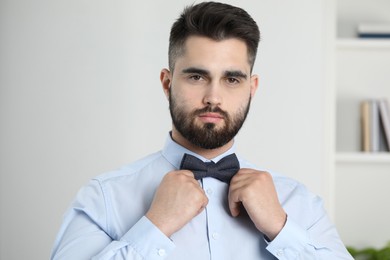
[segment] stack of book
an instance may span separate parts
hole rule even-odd
[[[372,99],[370,100],[365,100],[361,102],[362,143],[362,150],[365,152],[377,152],[390,151],[390,113],[388,101],[385,99]]]
[[[358,25],[357,32],[359,37],[362,38],[390,38],[390,23],[363,23]]]

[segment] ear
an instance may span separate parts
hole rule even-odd
[[[252,75],[250,81],[250,92],[251,98],[253,98],[258,88],[259,80],[259,76],[257,75]]]
[[[160,74],[160,79],[162,86],[164,92],[167,98],[169,98],[169,93],[171,85],[171,72],[167,69],[163,68]]]

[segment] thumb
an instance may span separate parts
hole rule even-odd
[[[242,202],[233,200],[231,196],[230,195],[228,199],[229,207],[230,211],[232,216],[235,217],[237,217],[240,213],[240,209],[241,203]]]
[[[197,214],[199,214],[205,209],[208,204],[209,201],[206,195],[204,195],[203,203],[202,204],[198,210]]]

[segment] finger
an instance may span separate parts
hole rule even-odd
[[[186,170],[180,170],[173,172],[178,176],[185,177],[185,179],[193,183],[198,185],[199,186],[200,186],[200,182],[197,180],[196,180],[194,175],[192,171]]]
[[[207,196],[205,195],[204,194],[204,199],[203,203],[199,209],[197,213],[198,214],[199,214],[205,209],[208,204],[208,200],[209,201]]]
[[[232,191],[234,190],[229,189],[228,199],[228,203],[230,212],[233,217],[237,217],[240,213],[240,209],[241,203],[237,195],[237,191]]]
[[[192,171],[186,170],[180,170],[175,172],[178,174],[181,174],[194,178],[194,175]]]
[[[231,201],[233,200],[229,199],[229,208],[230,212],[233,217],[237,217],[240,213],[240,204],[242,203]]]
[[[247,176],[234,176],[231,181],[229,187],[229,192],[231,193],[239,190],[244,188],[252,183],[252,178],[248,177],[249,174],[242,174]]]
[[[234,175],[231,181],[231,184],[234,183],[241,181],[246,180],[254,176],[252,175],[254,174],[250,174],[254,171],[250,169],[246,169],[242,168]]]

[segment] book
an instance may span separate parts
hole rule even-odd
[[[379,110],[381,125],[382,128],[384,133],[384,138],[386,143],[387,149],[387,151],[390,151],[390,113],[388,101],[385,99],[380,99],[378,102]]]
[[[362,23],[358,25],[357,30],[358,36],[362,38],[390,38],[390,23],[386,22],[388,23]]]
[[[361,126],[362,132],[362,151],[366,152],[370,152],[370,145],[371,147],[370,140],[370,121],[369,117],[370,113],[369,112],[370,110],[368,101],[362,101],[361,104]]]
[[[384,99],[372,99],[368,100],[361,101],[361,122],[362,144],[362,151],[367,152],[377,152],[390,151],[390,114],[388,102]]]
[[[377,100],[370,100],[369,103],[370,111],[369,109],[370,115],[370,138],[371,140],[370,145],[371,143],[370,151],[372,152],[376,152],[380,151],[380,132],[379,113],[378,104]]]

